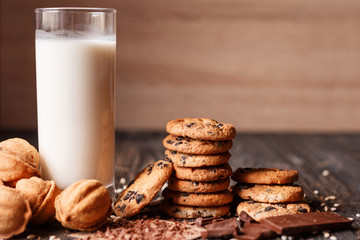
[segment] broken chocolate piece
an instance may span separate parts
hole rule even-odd
[[[311,213],[297,214],[289,215],[285,215],[273,217],[265,218],[260,220],[261,225],[269,228],[279,234],[294,234],[299,233],[326,230],[335,230],[347,228],[351,227],[352,221],[339,215],[332,212],[313,212]]]
[[[241,211],[238,217],[241,223],[254,223],[257,222],[244,211]]]
[[[237,222],[236,218],[229,218],[231,219],[224,220],[222,221],[209,224],[208,224],[204,226],[207,231],[206,238],[215,238],[219,237],[232,236],[237,234],[238,230]]]
[[[275,237],[276,234],[268,228],[266,226],[256,223],[245,223],[243,227],[242,228],[242,233],[245,235],[252,236],[256,238],[257,239],[266,239],[270,238]]]

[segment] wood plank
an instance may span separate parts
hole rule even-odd
[[[234,123],[240,131],[297,132],[342,132],[360,131],[359,90],[360,33],[357,28],[360,17],[360,2],[355,0],[338,1],[334,0],[302,1],[273,0],[269,2],[246,0],[242,1],[228,0],[222,1],[216,0],[204,1],[200,0],[172,1],[158,0],[155,5],[145,0],[133,1],[105,0],[101,6],[118,8],[118,31],[116,125],[118,129],[144,129],[161,130],[167,121],[176,117],[193,116],[204,116]],[[43,0],[26,1],[22,0],[2,0],[1,5],[1,30],[1,50],[0,127],[36,129],[36,113],[33,9],[37,7],[54,6],[92,6],[99,4],[93,0],[85,2],[77,0],[71,2],[62,0],[51,2]]]

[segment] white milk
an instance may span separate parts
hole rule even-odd
[[[95,178],[99,180],[105,185],[109,185],[113,183],[114,165],[114,78],[115,41],[77,40],[36,38],[36,68],[37,86],[39,150],[41,158],[41,166],[43,177],[47,179],[53,179],[59,187],[63,189],[76,181],[83,179]]]

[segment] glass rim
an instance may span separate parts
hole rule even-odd
[[[117,10],[113,8],[105,8],[87,7],[51,7],[47,8],[37,8],[33,11],[36,13],[47,12],[73,12],[94,13],[116,13]]]

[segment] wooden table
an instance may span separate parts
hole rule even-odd
[[[303,187],[313,210],[324,210],[324,206],[320,204],[324,202],[329,209],[336,203],[341,205],[334,211],[345,217],[354,218],[353,229],[333,233],[339,239],[360,239],[360,218],[355,216],[360,213],[360,135],[350,134],[246,134],[238,133],[231,151],[232,156],[230,163],[234,170],[239,167],[269,167],[298,169],[301,177],[297,183]],[[164,158],[164,149],[162,145],[162,139],[166,136],[166,132],[117,132],[116,137],[116,187],[121,187],[120,179],[125,178],[127,184],[135,176],[137,172],[151,162]],[[66,230],[56,225],[29,230],[15,239],[23,239],[33,232],[35,236],[47,239],[54,235],[65,239]],[[35,132],[1,132],[0,141],[15,136],[24,138],[37,147],[37,136]],[[316,239],[324,239],[321,233],[314,235],[308,235],[307,238]],[[336,196],[335,200],[323,201],[327,196]],[[320,192],[315,195],[314,190]],[[324,176],[327,171],[329,175]]]

